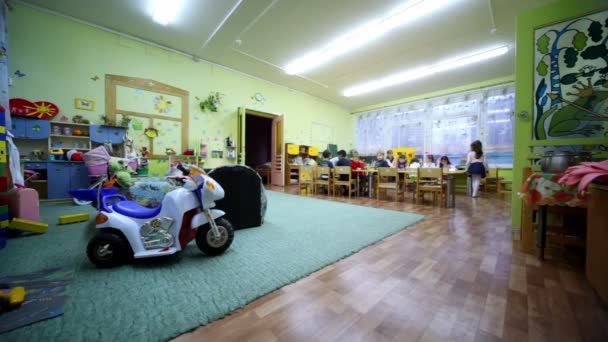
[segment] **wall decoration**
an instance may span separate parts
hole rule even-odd
[[[255,101],[256,104],[264,104],[264,103],[266,100],[264,96],[261,93],[257,92],[250,98]]]
[[[209,110],[212,112],[217,112],[222,99],[225,95],[221,93],[217,92],[212,92],[209,96],[202,101],[200,101],[199,106],[201,110],[202,111]],[[200,100],[200,97],[196,97],[197,100]]]
[[[20,78],[24,77],[27,75],[19,70],[16,70],[14,74],[15,75]]]
[[[143,129],[143,121],[140,119],[134,119],[132,120],[131,121],[131,125],[130,127],[135,131],[142,131]]]
[[[28,117],[40,119],[45,119],[49,120],[56,116],[60,111],[58,107],[54,104],[50,102],[46,101],[31,102],[27,100],[19,98],[14,98],[9,100],[9,104],[10,110],[11,115]]]
[[[95,75],[89,79],[93,80],[91,81],[98,81],[100,79],[98,75]]]
[[[158,137],[159,133],[157,129],[152,127],[150,128],[146,128],[144,132],[144,136],[145,134],[148,138],[153,139],[157,137]]]
[[[172,101],[165,99],[163,95],[159,95],[154,98],[153,102],[154,104],[154,108],[157,112],[162,114],[166,114],[171,112],[173,108],[173,104]]]
[[[64,115],[60,117],[60,121],[63,122],[68,122],[69,120],[70,119],[66,116]]]
[[[84,110],[93,111],[95,110],[95,101],[93,100],[81,98],[75,98],[75,108]]]
[[[608,134],[608,49],[606,45],[608,41],[608,10],[553,25],[537,29],[535,33],[535,47],[534,100],[535,104],[534,119],[534,139],[539,140],[574,138],[592,138],[602,137]]]

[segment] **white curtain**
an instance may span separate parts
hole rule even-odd
[[[419,156],[429,152],[436,155],[447,155],[458,159],[469,151],[471,142],[478,139],[484,143],[484,150],[490,152],[508,152],[512,154],[513,138],[514,84],[500,86],[471,91],[409,103],[405,103],[390,107],[357,114],[355,129],[355,146],[362,155],[374,155],[377,151],[400,147],[415,147]]]

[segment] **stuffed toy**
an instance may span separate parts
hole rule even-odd
[[[116,177],[116,182],[122,187],[127,189],[131,186],[132,182],[131,177],[131,173],[133,172],[129,166],[127,161],[122,158],[111,157],[108,163],[109,166],[110,176],[112,178]]]

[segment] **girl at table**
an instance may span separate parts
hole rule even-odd
[[[390,168],[391,167],[395,167],[395,159],[394,155],[393,150],[387,150],[386,155],[386,160],[388,163]]]
[[[479,185],[483,177],[484,179],[489,169],[487,163],[487,161],[482,149],[482,144],[478,139],[471,144],[471,152],[468,153],[467,158],[466,168],[467,172],[471,178],[472,190],[472,197],[479,197]]]
[[[436,167],[434,156],[432,154],[428,154],[425,156],[425,160],[423,166],[423,167],[428,168],[432,168]]]
[[[411,164],[410,162],[409,168],[420,168],[421,166],[421,165],[418,158],[414,158],[413,160],[412,158]]]
[[[450,168],[452,165],[448,157],[444,155],[440,158],[439,167],[444,168]]]
[[[396,168],[401,169],[406,169],[407,167],[407,163],[406,158],[404,154],[400,153],[398,157],[398,159],[396,164]]]
[[[351,165],[352,173],[353,178],[358,180],[360,188],[359,191],[362,192],[362,190],[366,189],[365,184],[366,177],[364,172],[357,170],[365,170],[365,163],[362,161],[360,159],[357,151],[352,151],[352,157],[350,161]]]

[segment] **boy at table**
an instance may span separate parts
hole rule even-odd
[[[375,167],[377,168],[382,167],[391,167],[390,163],[384,158],[384,154],[382,151],[378,151],[376,157]]]

